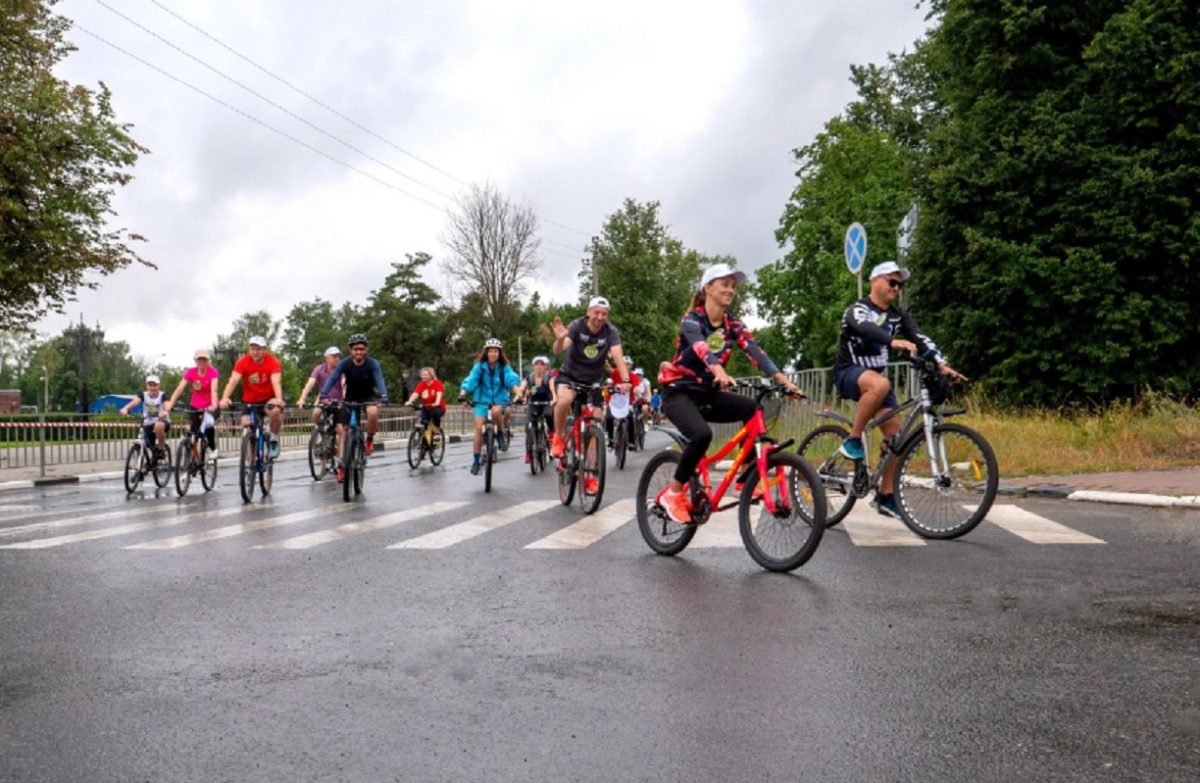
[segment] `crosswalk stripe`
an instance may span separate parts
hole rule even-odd
[[[271,518],[236,524],[192,534],[151,541],[125,547],[125,549],[148,550],[171,549],[235,536],[250,532],[289,524],[334,513],[340,510],[346,510],[345,506],[339,505],[329,507],[306,510]]]
[[[986,520],[1028,541],[1038,544],[1105,544],[1105,540],[1099,539],[1013,505],[993,505],[988,514]]]
[[[627,523],[633,518],[636,506],[635,499],[625,499],[584,518],[569,526],[527,545],[525,549],[583,549],[595,543],[605,536]]]
[[[438,502],[424,506],[393,513],[363,521],[348,523],[332,528],[286,539],[276,542],[254,546],[255,549],[305,549],[321,544],[339,540],[361,533],[383,529],[416,519],[457,509],[468,504],[465,500],[461,502]]]
[[[79,533],[4,545],[0,545],[0,549],[42,549],[74,543],[93,540],[174,526],[198,520],[226,516],[234,514],[245,513],[250,510],[242,507],[229,507],[210,511],[187,514],[170,518],[130,524]],[[255,506],[254,510],[263,509],[267,507]]]
[[[548,509],[559,504],[557,500],[550,501],[530,501],[478,517],[420,536],[390,545],[387,549],[440,549],[454,545],[499,528],[503,526]]]
[[[688,548],[739,548],[743,546],[738,523],[738,512],[736,508],[732,508],[713,514],[705,524],[698,528],[696,535]]]
[[[864,508],[864,503],[858,502],[851,510],[842,523],[854,546],[925,546],[925,540],[908,529],[900,520],[884,516],[869,507]]]
[[[87,515],[79,517],[71,516],[71,509],[49,511],[36,516],[56,515],[69,517],[46,521],[31,523],[9,528],[0,529],[0,536],[12,536],[78,526],[110,519],[152,514],[187,507],[183,505],[169,504],[154,504],[138,508],[113,511]]]

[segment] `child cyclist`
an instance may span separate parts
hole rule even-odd
[[[460,385],[460,401],[465,402],[466,395],[471,394],[474,404],[474,426],[472,474],[478,475],[481,469],[480,462],[484,421],[490,414],[497,427],[497,446],[502,452],[508,448],[505,434],[507,422],[507,407],[511,399],[510,393],[516,391],[520,383],[520,379],[510,366],[503,352],[501,340],[493,337],[488,339],[470,372]]]
[[[545,421],[548,434],[553,435],[554,429],[552,410],[557,398],[550,369],[549,359],[542,354],[532,360],[532,371],[522,382],[517,392],[518,397],[523,398],[527,397],[530,421],[539,416]],[[531,444],[526,444],[525,463],[532,461]]]
[[[436,372],[433,367],[425,367],[420,369],[420,381],[407,402],[408,405],[413,405],[420,401],[419,419],[424,426],[432,426],[431,435],[440,431],[442,417],[446,410],[444,395],[444,385],[437,377]]]
[[[143,431],[143,440],[147,447],[156,446],[160,453],[164,453],[166,449],[166,436],[170,423],[165,405],[167,401],[157,375],[148,375],[145,380],[145,389],[141,394],[136,396],[120,409],[121,415],[127,415],[138,403],[142,403]]]
[[[216,461],[218,452],[214,416],[218,407],[218,370],[211,365],[211,357],[208,349],[200,348],[194,352],[195,366],[185,371],[179,384],[164,407],[168,412],[174,408],[176,402],[186,388],[190,387],[192,391],[189,402],[190,410],[189,417],[194,430],[199,423],[198,429],[206,437],[209,459]]]
[[[682,319],[674,360],[661,364],[659,380],[663,388],[663,411],[688,440],[672,483],[659,502],[676,523],[688,524],[692,521],[689,494],[684,488],[711,443],[712,431],[707,422],[749,422],[756,410],[755,399],[724,390],[735,382],[725,369],[734,345],[744,351],[754,365],[799,396],[801,392],[760,348],[742,322],[727,313],[738,286],[746,276],[725,264],[715,264],[703,273],[700,290],[693,295],[690,308]]]

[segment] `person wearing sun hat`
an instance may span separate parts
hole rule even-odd
[[[208,449],[207,458],[213,461],[217,460],[217,444],[214,415],[218,408],[218,387],[219,371],[212,366],[210,352],[205,348],[199,348],[194,353],[195,366],[187,369],[183,374],[180,382],[165,406],[167,411],[172,410],[177,400],[186,388],[190,386],[192,393],[189,401],[191,426],[196,427],[205,435]]]
[[[314,389],[320,390],[341,361],[342,354],[340,349],[336,346],[331,346],[325,350],[323,361],[314,367],[297,400],[297,406],[302,408],[310,391]],[[344,397],[345,377],[339,383],[334,385],[327,396],[328,402],[341,402]],[[319,423],[321,416],[321,405],[314,405],[313,418],[314,424]]]
[[[889,349],[906,351],[916,355],[929,355],[936,359],[942,372],[956,379],[966,379],[950,366],[933,341],[922,332],[910,313],[895,304],[911,272],[894,261],[886,261],[875,266],[870,273],[870,292],[845,310],[842,320],[838,352],[833,367],[834,386],[844,399],[858,402],[849,436],[838,450],[848,459],[859,460],[865,456],[862,435],[867,423],[881,410],[898,408],[898,401],[884,372],[889,358]],[[888,465],[881,479],[879,489],[871,504],[882,515],[901,518],[893,496],[895,461]],[[898,433],[902,423],[899,417],[893,416],[880,423],[880,430],[886,439]]]
[[[166,398],[162,389],[159,376],[150,373],[145,379],[145,390],[136,396],[120,409],[121,414],[128,414],[130,410],[138,404],[142,403],[143,431],[143,439],[147,447],[155,446],[162,452],[166,452],[166,434],[170,424]]]

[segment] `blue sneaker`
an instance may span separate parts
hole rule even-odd
[[[507,451],[508,444],[504,432],[497,432],[496,435],[497,447],[499,451],[503,452]]]
[[[269,454],[271,459],[273,460],[278,458],[280,453],[280,445],[279,438],[277,436],[269,438]]]
[[[839,453],[848,459],[858,461],[864,459],[865,453],[862,438],[849,437],[845,439],[839,449]]]
[[[885,495],[877,493],[870,504],[879,514],[897,519],[902,519],[894,498],[894,495],[890,494]]]
[[[470,471],[472,475],[478,475],[481,471],[481,464],[478,456],[477,455],[471,466]]]

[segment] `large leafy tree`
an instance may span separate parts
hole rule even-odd
[[[109,90],[101,83],[98,92],[54,78],[53,67],[75,48],[63,39],[70,22],[50,11],[56,0],[6,0],[0,4],[0,328],[23,329],[49,310],[60,311],[78,288],[98,285],[85,276],[90,272],[107,274],[135,262],[145,263],[129,245],[142,237],[110,227],[112,194],[132,178],[129,170],[146,150],[129,135],[129,125],[116,123]]]
[[[281,356],[298,367],[302,375],[323,360],[325,349],[336,347],[348,356],[347,339],[355,332],[361,330],[364,317],[360,309],[347,302],[336,308],[328,301],[319,297],[310,301],[302,301],[293,306],[288,315],[281,334],[280,351]]]
[[[416,370],[430,359],[431,348],[444,341],[443,330],[444,311],[438,309],[440,297],[423,278],[423,269],[433,259],[427,252],[406,254],[405,261],[393,262],[391,271],[380,288],[371,293],[363,317],[373,356],[379,360],[392,397],[400,401],[414,385]]]

